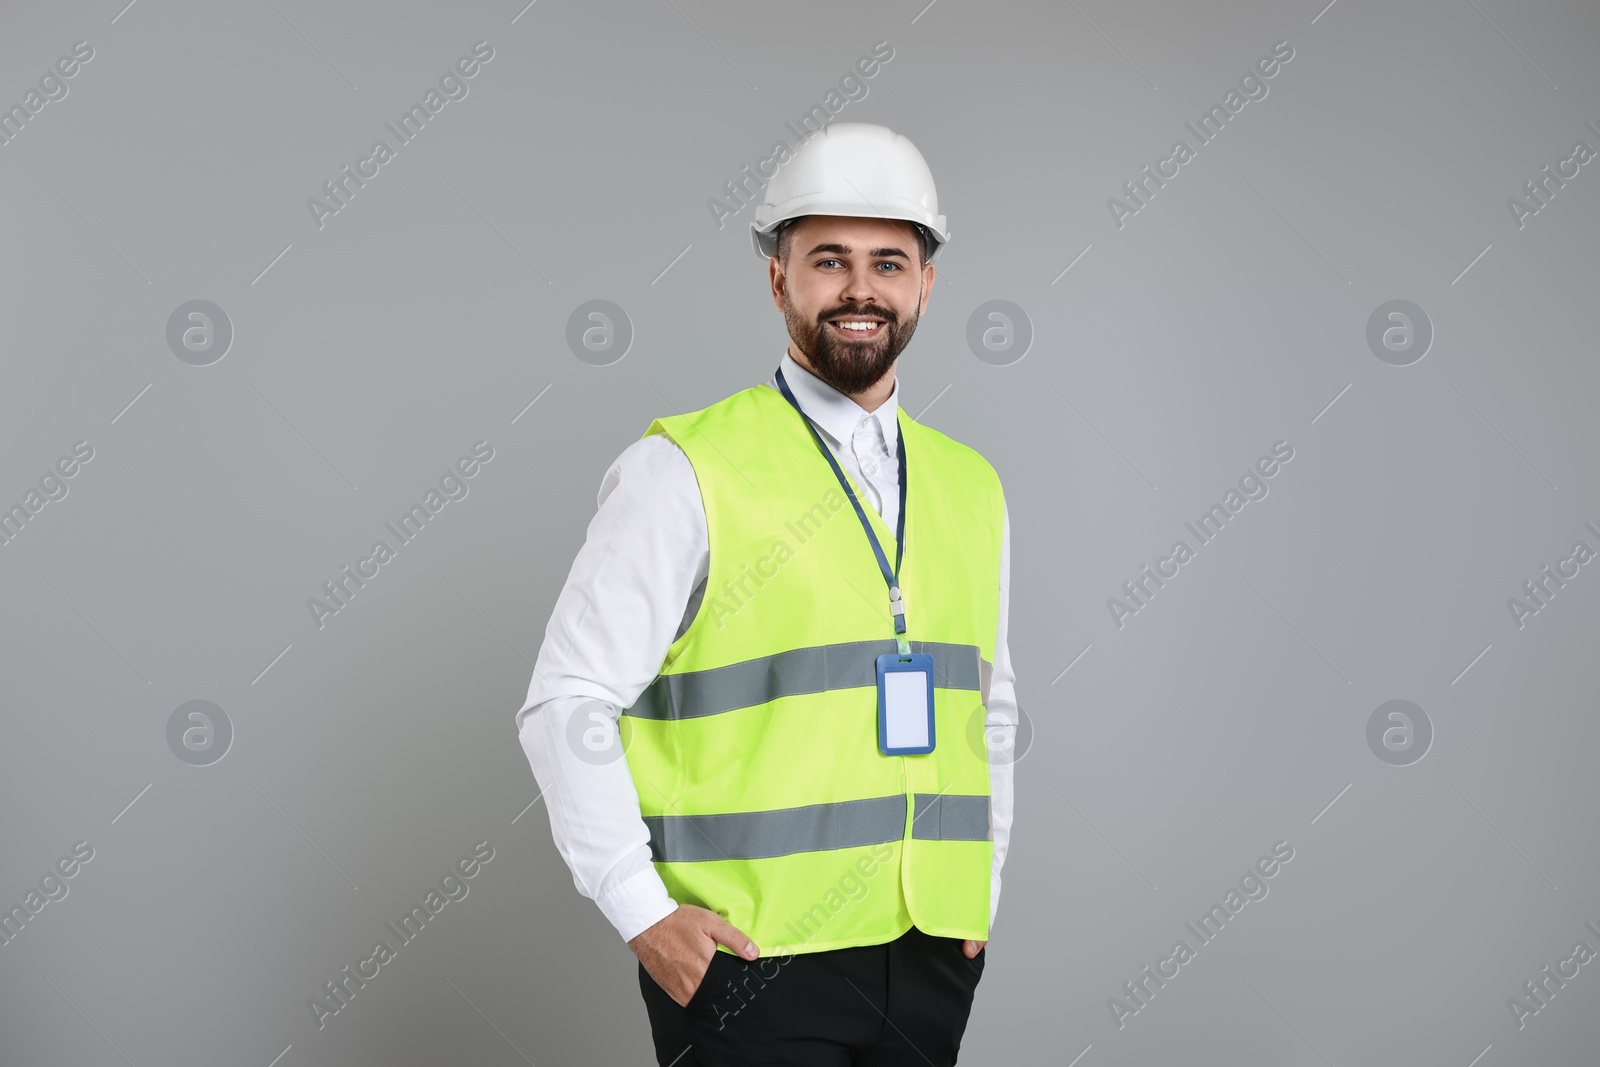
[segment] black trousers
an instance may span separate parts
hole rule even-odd
[[[717,950],[691,1001],[682,1008],[638,965],[639,983],[648,1010],[658,1067],[935,1067],[954,1065],[986,959],[986,947],[970,960],[962,953],[963,940],[928,935],[914,927],[890,943],[748,960]]]

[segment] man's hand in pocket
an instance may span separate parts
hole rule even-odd
[[[692,905],[679,905],[674,911],[630,940],[628,944],[652,979],[681,1007],[686,1006],[694,995],[708,970],[717,945],[721,944],[748,961],[759,957],[758,947],[742,932],[714,912]]]

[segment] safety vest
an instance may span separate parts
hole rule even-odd
[[[900,412],[899,427],[908,467],[905,545],[900,582],[912,652],[930,653],[934,663],[935,749],[930,754],[885,756],[878,749],[875,657],[897,651],[886,584],[855,512],[796,409],[765,383],[692,413],[656,419],[645,434],[665,433],[686,452],[700,487],[709,537],[709,571],[703,598],[688,629],[668,648],[656,678],[620,719],[622,741],[649,834],[652,859],[673,900],[713,910],[750,936],[767,956],[885,943],[914,925],[928,934],[987,940],[993,848],[988,755],[983,724],[996,638],[1003,507],[999,478],[982,455]],[[894,557],[894,533],[853,486],[885,552]]]

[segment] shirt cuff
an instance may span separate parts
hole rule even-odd
[[[647,866],[598,897],[596,902],[605,917],[617,930],[625,942],[630,940],[674,911],[678,905],[670,897],[662,880],[653,866]]]

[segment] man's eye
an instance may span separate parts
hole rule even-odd
[[[892,272],[898,271],[901,269],[901,265],[895,262],[887,262],[887,261],[878,265],[881,266],[893,268]]]

